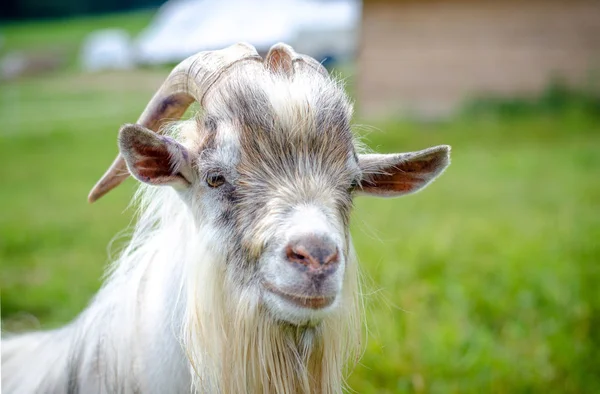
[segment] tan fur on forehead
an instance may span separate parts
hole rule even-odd
[[[340,82],[309,69],[299,70],[291,77],[270,71],[261,65],[249,64],[248,66],[234,70],[208,91],[204,101],[204,111],[197,116],[194,121],[182,122],[177,133],[178,140],[191,150],[197,152],[207,145],[207,139],[214,138],[218,134],[234,132],[240,134],[235,138],[242,144],[240,148],[252,157],[253,145],[264,154],[281,154],[281,148],[295,147],[299,150],[328,152],[326,156],[343,164],[349,152],[353,152],[355,144],[349,122],[352,115],[352,106]]]
[[[303,165],[315,166],[313,170],[322,170],[328,166],[332,172],[346,166],[348,155],[353,152],[353,138],[350,127],[350,120],[352,109],[341,86],[336,82],[317,74],[299,72],[291,79],[275,74],[265,74],[260,82],[254,84],[244,81],[234,81],[238,88],[230,97],[235,118],[239,120],[241,128],[240,140],[243,156],[248,165],[271,165],[271,167],[299,168]]]
[[[352,114],[352,107],[348,100],[343,87],[339,82],[314,72],[298,71],[291,77],[271,72],[266,69],[253,67],[240,69],[229,75],[209,92],[206,99],[206,113],[221,119],[232,119],[248,125],[271,129],[276,128],[283,133],[282,137],[288,137],[294,133],[326,132],[332,128],[339,128],[340,122],[347,122]]]

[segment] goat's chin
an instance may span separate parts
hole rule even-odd
[[[331,314],[337,307],[339,296],[334,295],[325,297],[304,297],[287,294],[267,285],[263,290],[263,302],[267,309],[274,319],[280,321],[299,326],[303,326],[307,325],[312,326],[318,325],[321,321]]]

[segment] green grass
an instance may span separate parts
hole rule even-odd
[[[496,116],[490,111],[435,124],[404,122],[381,123],[364,137],[372,148],[386,152],[413,150],[444,143],[453,145],[453,163],[441,179],[420,194],[390,201],[358,197],[351,227],[366,281],[368,337],[363,357],[348,381],[358,393],[532,393],[543,392],[598,393],[600,388],[600,118],[590,107],[563,105],[551,111],[509,111],[509,116]],[[99,286],[108,258],[107,247],[113,237],[130,223],[132,211],[125,210],[135,185],[131,180],[92,206],[86,202],[86,194],[116,153],[116,132],[122,123],[134,121],[166,73],[162,71],[137,71],[129,74],[59,75],[5,83],[0,90],[0,158],[0,207],[0,276],[3,328],[47,328],[66,323],[82,310]],[[74,21],[70,28],[37,26],[14,26],[6,29],[9,48],[42,46],[55,42],[76,43],[90,28],[89,20]]]

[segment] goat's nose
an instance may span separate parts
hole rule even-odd
[[[339,262],[339,254],[338,249],[334,242],[327,237],[323,236],[303,236],[303,237],[293,240],[288,244],[285,250],[287,260],[292,263],[300,264],[300,266],[313,270],[320,270],[326,267],[331,267],[335,265]]]

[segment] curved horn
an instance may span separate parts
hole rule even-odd
[[[137,123],[157,133],[166,121],[180,118],[191,104],[196,101],[202,105],[202,101],[207,91],[221,76],[225,72],[237,63],[246,60],[255,60],[262,61],[255,48],[245,43],[240,43],[218,51],[201,52],[188,58],[175,67],[162,85],[149,102]],[[110,167],[93,188],[88,197],[88,202],[94,202],[124,181],[129,175],[125,162],[120,153]]]
[[[267,68],[274,72],[281,72],[291,77],[295,71],[301,67],[310,67],[324,76],[329,77],[328,73],[324,66],[313,58],[309,56],[297,53],[292,47],[284,43],[279,43],[272,46],[265,58],[264,63]]]

